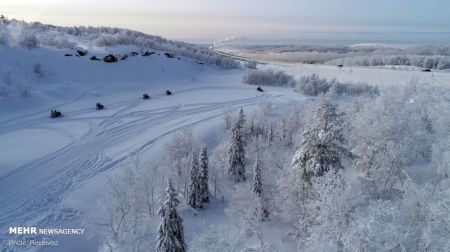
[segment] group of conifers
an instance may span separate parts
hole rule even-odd
[[[54,111],[52,108],[51,113],[51,118],[55,118],[62,117],[63,115],[61,112],[55,109]],[[99,102],[97,102],[96,105],[96,110],[101,110],[105,109],[105,106]],[[150,99],[150,95],[148,93],[144,93],[142,97],[144,100]],[[168,95],[168,96],[173,94],[172,91],[168,90],[166,90],[166,95]]]

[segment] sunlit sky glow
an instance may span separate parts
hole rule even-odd
[[[295,39],[308,32],[430,32],[450,32],[450,0],[379,0],[375,1],[363,0],[224,0],[75,0],[0,0],[0,14],[13,18],[65,26],[80,25],[107,26],[127,28],[177,39],[216,39],[236,35],[257,38],[270,38]]]

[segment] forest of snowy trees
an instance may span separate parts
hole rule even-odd
[[[341,58],[332,60],[325,62],[325,64],[332,64],[337,65],[342,64],[348,66],[410,66],[431,69],[446,70],[450,69],[450,56],[446,55],[370,55],[368,56],[358,56],[345,58]]]
[[[12,65],[6,57],[7,68],[0,69],[0,101],[30,96],[30,84],[20,78],[41,84],[33,94],[50,94],[45,100],[4,102],[12,112],[4,118],[3,135],[9,135],[6,142],[16,144],[25,157],[30,152],[21,141],[36,131],[56,130],[50,137],[67,143],[53,155],[43,153],[44,159],[58,162],[42,162],[32,157],[29,162],[42,164],[29,173],[22,172],[32,166],[27,163],[18,165],[17,171],[8,171],[2,176],[15,178],[26,175],[34,180],[43,168],[49,174],[57,174],[56,187],[44,187],[45,201],[6,208],[5,213],[15,209],[29,210],[38,207],[48,216],[13,211],[19,220],[32,221],[36,219],[65,224],[82,217],[82,222],[95,244],[101,252],[128,252],[151,251],[163,252],[310,251],[450,251],[450,88],[446,79],[422,73],[416,75],[387,76],[371,83],[374,75],[365,79],[369,83],[354,83],[324,77],[333,75],[324,72],[334,68],[339,74],[347,65],[368,66],[408,66],[444,70],[450,69],[450,46],[417,47],[406,49],[361,46],[311,47],[300,46],[293,52],[283,45],[267,55],[267,47],[249,49],[248,56],[257,53],[275,59],[297,62],[301,55],[309,63],[323,63],[342,66],[324,66],[323,77],[309,72],[298,78],[287,72],[268,69],[277,66],[254,61],[238,62],[206,48],[125,29],[101,27],[60,27],[11,19],[0,15],[0,47],[25,52],[40,52],[39,46],[73,51],[80,45],[107,50],[117,46],[156,50],[165,61],[183,63],[179,56],[192,58],[187,66],[180,65],[180,71],[167,71],[174,65],[153,69],[159,62],[145,67],[145,80],[110,69],[127,78],[117,91],[107,74],[86,83],[88,87],[80,97],[83,80],[75,82],[49,70],[42,61],[30,62],[25,71],[17,71],[28,58]],[[20,110],[21,102],[37,111],[58,102],[53,97],[73,92],[72,98],[63,101],[68,116],[51,126],[38,112]],[[64,213],[65,207],[82,197],[97,198],[80,190],[100,174],[107,174],[104,178],[96,180],[88,191],[104,190],[96,205]],[[109,115],[94,114],[94,102],[87,110],[88,99],[101,98]],[[22,191],[10,199],[34,199],[43,196]],[[219,69],[235,69],[244,66],[244,70],[218,77]],[[405,77],[415,77],[408,83],[381,83]],[[63,168],[69,155],[70,169],[49,171],[52,167]],[[98,121],[100,126],[111,125],[113,129],[91,128]],[[122,130],[131,132],[111,142]],[[61,77],[52,83],[44,84],[51,76]],[[103,164],[90,169],[83,170],[94,162]],[[21,131],[14,134],[7,132],[14,127]],[[383,69],[374,69],[375,79]],[[197,100],[198,96],[207,96],[208,101]],[[256,85],[249,87],[235,82],[241,78],[243,84]],[[94,142],[97,149],[84,148]],[[88,75],[74,68],[76,75]],[[24,131],[36,123],[40,125],[31,127],[31,134]],[[74,124],[75,119],[83,119],[82,124]],[[102,136],[102,146],[94,136]],[[58,50],[58,56],[65,60],[65,55]],[[60,85],[64,93],[52,88]],[[41,139],[31,138],[33,145]],[[7,194],[19,189],[13,186]],[[123,123],[136,120],[136,125]],[[71,134],[64,135],[66,126]],[[77,147],[73,152],[65,148]],[[169,120],[175,114],[183,115]],[[108,86],[104,94],[102,85]],[[134,92],[130,99],[127,92]]]
[[[137,155],[130,156],[130,166],[125,176],[110,178],[111,190],[100,203],[102,211],[90,221],[101,233],[103,251],[252,251],[450,251],[450,218],[449,137],[450,113],[449,106],[448,87],[412,82],[406,86],[383,88],[378,96],[342,99],[326,92],[308,103],[273,106],[267,101],[261,101],[255,110],[242,108],[225,114],[223,128],[218,132],[216,145],[206,146],[197,138],[192,128],[181,129],[166,144],[166,161],[157,165],[141,164]],[[185,224],[187,219],[191,225],[208,212],[210,220],[194,228]]]
[[[318,96],[319,94],[330,93],[338,95],[365,96],[370,96],[379,95],[379,91],[378,87],[370,85],[366,83],[361,83],[341,82],[334,79],[329,80],[325,78],[321,78],[318,74],[314,74],[303,76],[297,80],[293,76],[288,74],[283,71],[275,71],[271,69],[247,69],[243,77],[242,82],[246,84],[255,85],[264,85],[273,86],[290,87],[303,94],[309,96]]]
[[[353,66],[407,66],[443,70],[450,70],[450,46],[446,45],[407,45],[385,44],[374,44],[334,45],[330,44],[324,45],[316,44],[308,45],[304,44],[294,45],[244,45],[238,44],[236,45],[224,43],[214,48],[217,50],[249,59],[258,59],[264,61],[276,61],[313,64],[323,64]]]

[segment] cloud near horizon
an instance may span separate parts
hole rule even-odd
[[[127,1],[111,0],[85,0],[69,1],[47,0],[5,0],[0,3],[1,13],[9,17],[29,21],[37,21],[50,24],[71,26],[76,25],[109,26],[127,28],[177,39],[215,39],[237,35],[258,38],[272,38],[295,39],[309,33],[387,32],[425,33],[430,32],[450,32],[448,24],[448,11],[450,7],[450,1],[440,0],[421,1],[415,0],[400,0],[396,1],[382,0],[377,1],[337,0],[282,0],[278,1],[238,0],[221,1],[217,0],[167,0],[163,1],[149,0],[131,0]]]

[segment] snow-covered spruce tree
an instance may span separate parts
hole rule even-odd
[[[176,208],[179,202],[176,197],[176,194],[173,188],[170,179],[166,191],[165,201],[159,211],[159,215],[163,218],[159,226],[157,242],[156,250],[159,252],[183,252],[187,251],[187,247],[184,238],[183,221],[181,217],[177,214]]]
[[[231,130],[229,148],[229,169],[228,171],[230,178],[236,182],[245,181],[246,177],[245,176],[245,155],[244,142],[242,130],[243,124],[245,121],[243,115],[243,111],[242,108],[239,115],[239,119],[235,122]]]
[[[202,207],[202,195],[200,189],[200,175],[198,159],[198,154],[195,150],[192,154],[191,165],[189,173],[189,183],[187,201],[188,205],[195,209],[198,209]]]
[[[267,131],[267,138],[270,144],[273,142],[274,136],[273,124],[271,121]]]
[[[312,177],[320,176],[331,170],[338,170],[343,169],[341,162],[342,157],[353,157],[352,153],[344,147],[346,141],[343,135],[343,114],[337,112],[336,106],[325,96],[321,96],[317,107],[313,112],[313,116],[312,121],[303,134],[303,138],[300,149],[296,152],[292,160],[292,167],[301,171],[301,175],[304,181],[310,183]]]
[[[209,168],[208,159],[207,146],[205,145],[201,148],[200,157],[200,164],[199,183],[200,197],[201,203],[208,203],[210,200],[210,195],[208,183],[209,183]]]
[[[277,139],[282,146],[287,147],[291,146],[292,144],[292,138],[289,132],[288,126],[286,122],[283,120],[281,120],[279,124],[279,127],[276,132]]]
[[[240,126],[241,132],[241,134],[243,138],[244,144],[245,142],[246,133],[245,130],[246,122],[245,115],[242,107],[239,112],[238,118],[237,120]]]
[[[262,184],[261,165],[258,156],[258,152],[257,152],[253,170],[252,190],[260,204],[259,210],[261,218],[262,221],[267,220],[269,216],[269,212],[266,206],[264,198],[263,188]]]
[[[248,126],[248,137],[251,137],[255,135],[255,124],[253,116],[250,120],[250,122]]]
[[[245,147],[246,143],[247,145],[247,141],[251,136],[251,132],[250,134],[251,128],[251,121],[247,126],[247,121],[245,117],[244,110],[241,108],[239,111],[238,117],[237,120],[241,128],[242,141]]]

